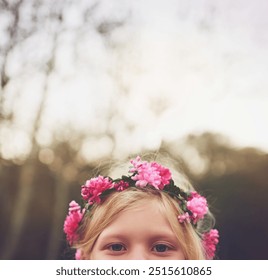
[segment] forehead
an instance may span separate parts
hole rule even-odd
[[[127,209],[118,214],[116,218],[104,229],[100,236],[102,238],[106,237],[121,234],[119,235],[133,236],[131,235],[142,236],[146,235],[150,236],[152,235],[175,236],[173,231],[166,217],[161,210],[158,200],[144,200],[138,203],[133,207]]]

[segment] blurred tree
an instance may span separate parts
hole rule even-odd
[[[58,80],[62,79],[58,62],[64,44],[64,38],[73,36],[75,44],[71,45],[71,53],[76,54],[76,61],[80,62],[79,45],[79,36],[84,36],[88,30],[92,31],[103,39],[102,44],[113,52],[117,43],[111,38],[112,33],[125,24],[125,16],[121,19],[115,19],[111,17],[98,18],[94,16],[101,1],[67,1],[28,1],[20,0],[8,1],[0,0],[0,17],[3,22],[1,27],[0,58],[0,157],[1,161],[0,172],[1,180],[0,191],[6,195],[1,196],[1,208],[5,209],[0,213],[4,226],[1,226],[1,258],[43,258],[54,259],[58,256],[62,234],[62,222],[65,214],[71,182],[79,183],[74,178],[79,177],[79,172],[87,166],[80,149],[84,142],[90,139],[108,138],[112,144],[109,154],[115,149],[115,131],[114,120],[120,111],[114,105],[100,114],[105,124],[105,129],[99,132],[94,130],[96,126],[84,133],[77,130],[69,124],[57,128],[49,145],[44,145],[41,140],[40,131],[48,128],[44,125],[44,117],[47,107],[49,93],[55,82],[56,75]],[[29,145],[28,149],[16,154],[16,150],[7,142],[7,136],[13,140],[17,133],[22,133]],[[34,84],[37,79],[38,87],[35,93],[34,100],[27,103],[27,108],[23,108],[28,85]],[[117,69],[110,71],[110,75],[115,79]],[[88,170],[94,169],[94,159]],[[29,113],[27,117],[21,113],[23,110]],[[116,78],[114,83],[120,87]],[[45,48],[41,42],[45,40]],[[64,99],[60,105],[64,107]],[[28,245],[32,238],[32,246]],[[50,208],[50,201],[54,203]],[[74,18],[73,11],[77,14]]]
[[[18,247],[21,235],[26,223],[27,215],[31,206],[31,201],[35,191],[34,183],[38,168],[38,155],[40,147],[36,139],[36,136],[40,125],[42,113],[45,105],[48,89],[49,80],[53,69],[53,65],[55,58],[55,47],[57,40],[57,29],[56,29],[53,40],[55,43],[52,49],[51,55],[45,64],[39,66],[39,71],[43,71],[44,75],[44,83],[43,92],[39,92],[42,97],[36,111],[36,114],[33,119],[32,124],[29,124],[31,128],[30,140],[31,142],[31,150],[28,157],[20,168],[17,182],[18,186],[16,194],[16,199],[13,205],[10,220],[12,221],[7,229],[7,233],[8,239],[2,252],[3,256],[9,259],[14,255],[17,247]],[[12,52],[20,44],[22,40],[26,40],[31,35],[35,32],[40,32],[33,23],[27,26],[27,32],[25,32],[25,26],[23,23],[23,14],[22,9],[25,2],[21,1],[15,2],[13,4],[9,4],[4,6],[10,13],[14,17],[13,24],[10,29],[10,34],[11,40],[4,53],[5,61],[2,67],[2,80],[8,80],[3,77],[7,77],[6,71],[8,54]],[[61,16],[59,12],[57,15],[54,9],[52,9],[50,17],[56,17],[60,20]],[[3,98],[7,82],[2,83],[2,88],[1,101]],[[31,20],[34,21],[36,20],[33,14]],[[37,4],[36,9],[41,8]],[[10,114],[14,114],[16,112],[11,111]]]

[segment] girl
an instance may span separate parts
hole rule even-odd
[[[109,177],[98,176],[87,181],[81,188],[83,203],[82,207],[73,200],[69,205],[69,212],[64,223],[64,229],[69,245],[76,249],[76,259],[106,260],[111,259],[133,259],[137,260],[168,259],[178,260],[213,259],[218,241],[218,231],[212,228],[214,221],[209,211],[206,199],[193,190],[189,182],[176,187],[169,169],[155,162],[142,161],[139,156],[135,159],[130,161],[132,165],[128,175],[115,180]]]

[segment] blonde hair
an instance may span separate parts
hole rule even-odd
[[[205,259],[205,255],[200,236],[201,233],[194,229],[192,225],[188,223],[180,224],[177,218],[179,214],[183,214],[183,212],[180,208],[178,202],[176,201],[163,191],[159,191],[150,187],[140,188],[134,187],[130,187],[122,192],[115,192],[111,194],[100,204],[94,205],[90,212],[86,213],[79,230],[80,238],[74,247],[80,250],[82,257],[90,257],[90,254],[98,237],[105,228],[114,221],[117,216],[123,211],[136,208],[143,202],[146,200],[154,200],[159,206],[159,208],[162,213],[167,219],[171,227],[177,238],[186,260],[187,259],[192,260]]]
[[[206,232],[214,226],[215,222],[213,215],[208,211],[207,216],[198,222],[196,227],[189,223],[180,223],[177,216],[184,213],[180,207],[178,201],[163,191],[158,190],[149,186],[142,188],[131,186],[122,192],[117,191],[110,194],[102,200],[101,204],[94,204],[90,210],[85,214],[78,231],[80,239],[72,246],[80,251],[82,258],[90,257],[91,252],[97,239],[104,229],[108,226],[117,218],[119,214],[126,210],[138,208],[141,204],[149,200],[155,201],[159,207],[161,212],[168,221],[176,237],[186,259],[195,260],[206,259],[206,254],[202,242],[202,233]],[[195,190],[188,178],[182,170],[180,162],[172,160],[165,156],[158,154],[149,154],[143,156],[149,161],[156,160],[169,167],[172,173],[172,177],[176,185],[186,192]],[[114,164],[109,171],[111,177],[119,177],[122,172],[122,167],[125,171],[125,164]]]

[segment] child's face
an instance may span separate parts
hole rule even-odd
[[[94,246],[89,259],[102,260],[110,260],[114,259],[119,260],[128,260],[126,259],[141,260],[145,259],[149,260],[166,259],[181,260],[185,259],[184,255],[181,249],[177,239],[166,218],[161,213],[155,201],[149,201],[136,209],[129,209],[118,215],[118,217],[107,227],[103,231],[99,236]]]

